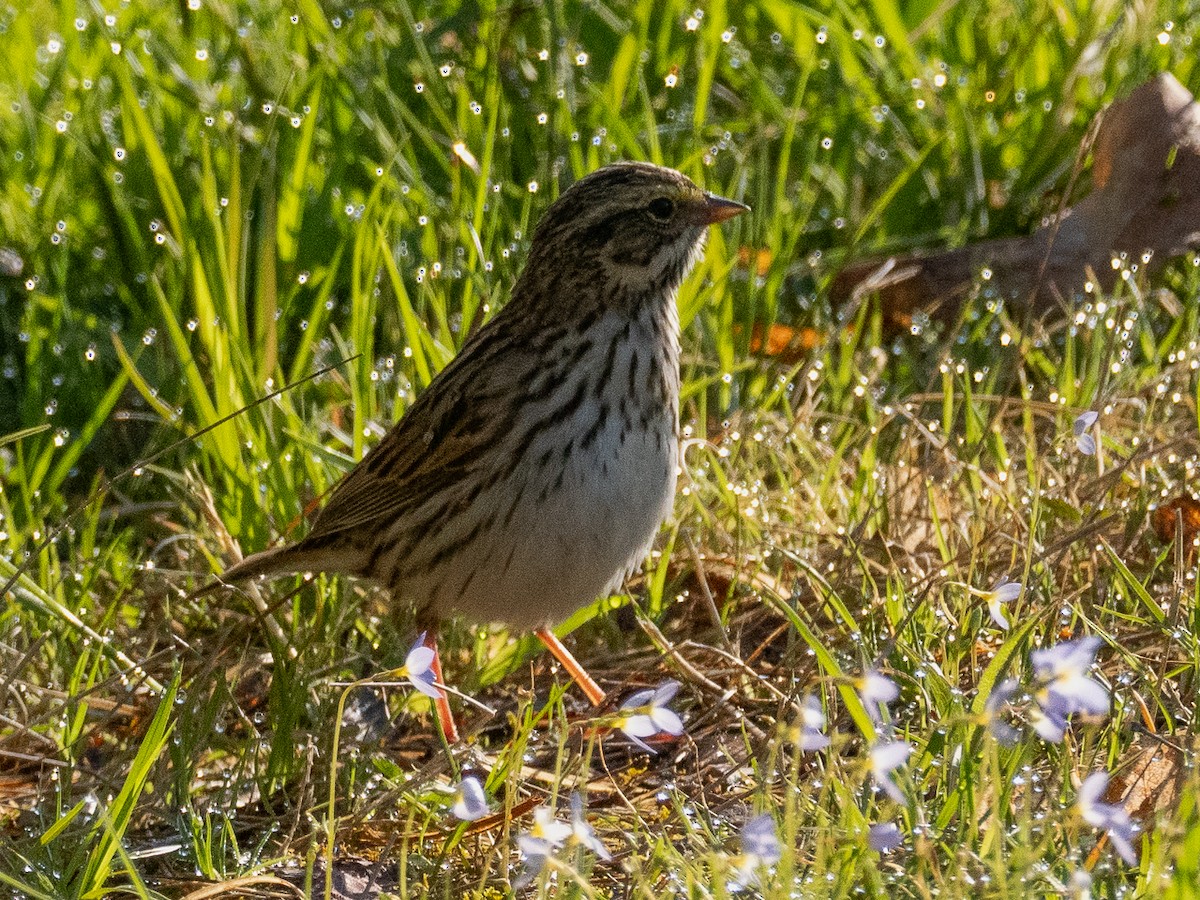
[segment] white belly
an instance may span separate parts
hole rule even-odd
[[[572,413],[530,440],[512,474],[479,495],[454,529],[464,536],[476,528],[473,538],[443,564],[404,579],[403,592],[414,604],[427,605],[441,616],[460,615],[481,622],[502,622],[521,630],[558,623],[598,597],[614,590],[645,559],[660,525],[672,510],[678,461],[677,426],[677,357],[673,346],[664,354],[647,322],[644,335],[636,326],[609,360],[612,341],[598,340],[592,357],[585,357],[573,371],[592,374],[585,398]],[[508,451],[517,453],[525,422],[513,422]],[[630,401],[630,385],[647,392],[637,404]],[[614,319],[612,335],[625,324],[623,319]],[[545,411],[531,410],[530,421]],[[610,375],[597,385],[600,372]],[[562,404],[561,392],[552,403]]]

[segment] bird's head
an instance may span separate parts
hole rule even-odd
[[[579,291],[589,284],[605,286],[602,296],[615,303],[638,303],[647,295],[673,294],[699,256],[707,227],[748,210],[745,205],[707,193],[678,171],[646,163],[622,162],[603,167],[574,183],[553,203],[536,228],[523,280],[536,279],[536,283],[558,282],[560,290]]]

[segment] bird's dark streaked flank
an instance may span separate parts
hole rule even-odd
[[[322,571],[372,578],[389,588],[397,602],[413,604],[433,631],[438,619],[456,615],[538,632],[597,703],[603,695],[547,629],[620,584],[647,554],[656,531],[672,509],[678,460],[679,334],[675,292],[701,253],[707,227],[745,211],[744,205],[707,194],[677,171],[642,163],[619,163],[599,169],[575,183],[548,209],[535,230],[528,258],[507,305],[473,336],[373,451],[337,484],[306,537],[295,544],[252,555],[220,576],[226,582],[253,576]],[[438,711],[449,737],[455,735],[445,702]]]

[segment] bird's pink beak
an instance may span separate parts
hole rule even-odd
[[[748,211],[750,207],[742,203],[724,198],[711,194],[706,194],[704,202],[698,209],[698,217],[700,224],[710,225],[719,223]]]

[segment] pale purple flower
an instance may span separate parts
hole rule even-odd
[[[541,806],[534,810],[534,823],[528,832],[518,835],[518,846],[525,858],[525,870],[513,885],[519,889],[531,883],[545,867],[546,860],[561,846],[569,840],[590,850],[605,861],[611,859],[611,854],[584,817],[583,798],[575,792],[570,801],[572,815],[570,825],[556,818],[554,810],[546,806]]]
[[[1020,732],[1005,719],[1009,712],[1011,702],[1020,686],[1016,679],[1006,679],[994,688],[986,700],[984,709],[987,728],[999,743],[1006,746],[1014,746],[1020,738]]]
[[[641,739],[663,733],[678,737],[685,729],[680,717],[666,705],[673,699],[680,686],[677,681],[669,680],[655,688],[638,691],[622,704],[614,725],[640,747],[650,752],[656,752]]]
[[[812,752],[821,750],[829,746],[831,739],[824,732],[827,721],[823,708],[819,699],[814,694],[807,694],[804,698],[801,708],[801,735],[799,739],[799,748],[803,751]]]
[[[523,873],[514,884],[518,889],[532,882],[544,868],[547,858],[574,833],[571,826],[555,818],[555,810],[546,806],[539,806],[534,812],[534,823],[529,832],[518,835],[518,846],[525,858],[525,867]]]
[[[868,669],[858,681],[857,686],[860,697],[869,716],[876,722],[882,721],[882,713],[880,707],[885,706],[893,702],[898,698],[900,691],[898,685],[890,679],[874,669]]]
[[[1110,700],[1108,691],[1103,685],[1087,676],[1087,671],[1091,666],[1102,642],[1096,635],[1062,643],[1050,648],[1034,651],[1030,656],[1038,685],[1035,696],[1039,709],[1033,712],[1033,726],[1045,740],[1060,741],[1069,716],[1076,713],[1104,715],[1110,711]]]
[[[761,876],[760,869],[776,864],[782,856],[782,848],[776,830],[775,822],[771,814],[765,813],[746,821],[739,834],[743,852],[733,859],[735,875],[730,888],[737,889],[750,883]]]
[[[1030,725],[1042,739],[1052,743],[1059,743],[1063,740],[1067,725],[1067,717],[1061,711],[1051,708],[1035,705],[1029,710]]]
[[[611,860],[611,853],[599,838],[590,824],[585,820],[582,796],[578,793],[573,793],[570,800],[572,815],[571,826],[571,835],[573,840],[591,851],[604,860]]]
[[[1095,455],[1097,448],[1095,438],[1091,431],[1098,418],[1098,413],[1089,409],[1077,417],[1073,424],[1073,432],[1077,448],[1080,453],[1086,455]]]
[[[1066,895],[1074,900],[1090,900],[1091,896],[1092,880],[1090,873],[1083,869],[1076,869],[1072,874],[1066,887]]]
[[[435,679],[432,669],[432,664],[435,657],[433,649],[424,645],[425,633],[422,633],[412,647],[406,657],[404,665],[398,670],[400,675],[404,676],[416,690],[425,695],[434,699],[439,699],[442,695],[441,689],[435,686]]]
[[[1001,630],[1009,630],[1009,623],[1003,613],[1003,605],[1012,602],[1018,598],[1022,590],[1022,583],[1011,581],[1005,576],[990,590],[982,594],[987,604],[990,615],[993,621]]]
[[[1101,801],[1108,786],[1109,776],[1106,772],[1096,772],[1089,775],[1082,783],[1077,794],[1075,807],[1082,819],[1090,825],[1106,831],[1115,850],[1128,865],[1136,865],[1138,860],[1133,841],[1138,829],[1122,805]]]
[[[868,830],[868,844],[872,850],[880,852],[888,852],[902,845],[904,838],[898,826],[894,823],[889,822],[871,825]]]
[[[463,821],[475,821],[482,818],[488,814],[489,810],[484,790],[478,778],[470,776],[461,781],[455,793],[455,801],[450,812]]]
[[[769,813],[764,813],[746,822],[740,832],[740,839],[744,856],[752,859],[756,865],[773,865],[780,860],[782,851],[774,819]]]
[[[912,748],[909,744],[899,741],[877,742],[871,746],[869,755],[872,774],[878,786],[898,803],[904,803],[904,796],[898,785],[891,779],[891,773],[903,765],[911,754]]]

